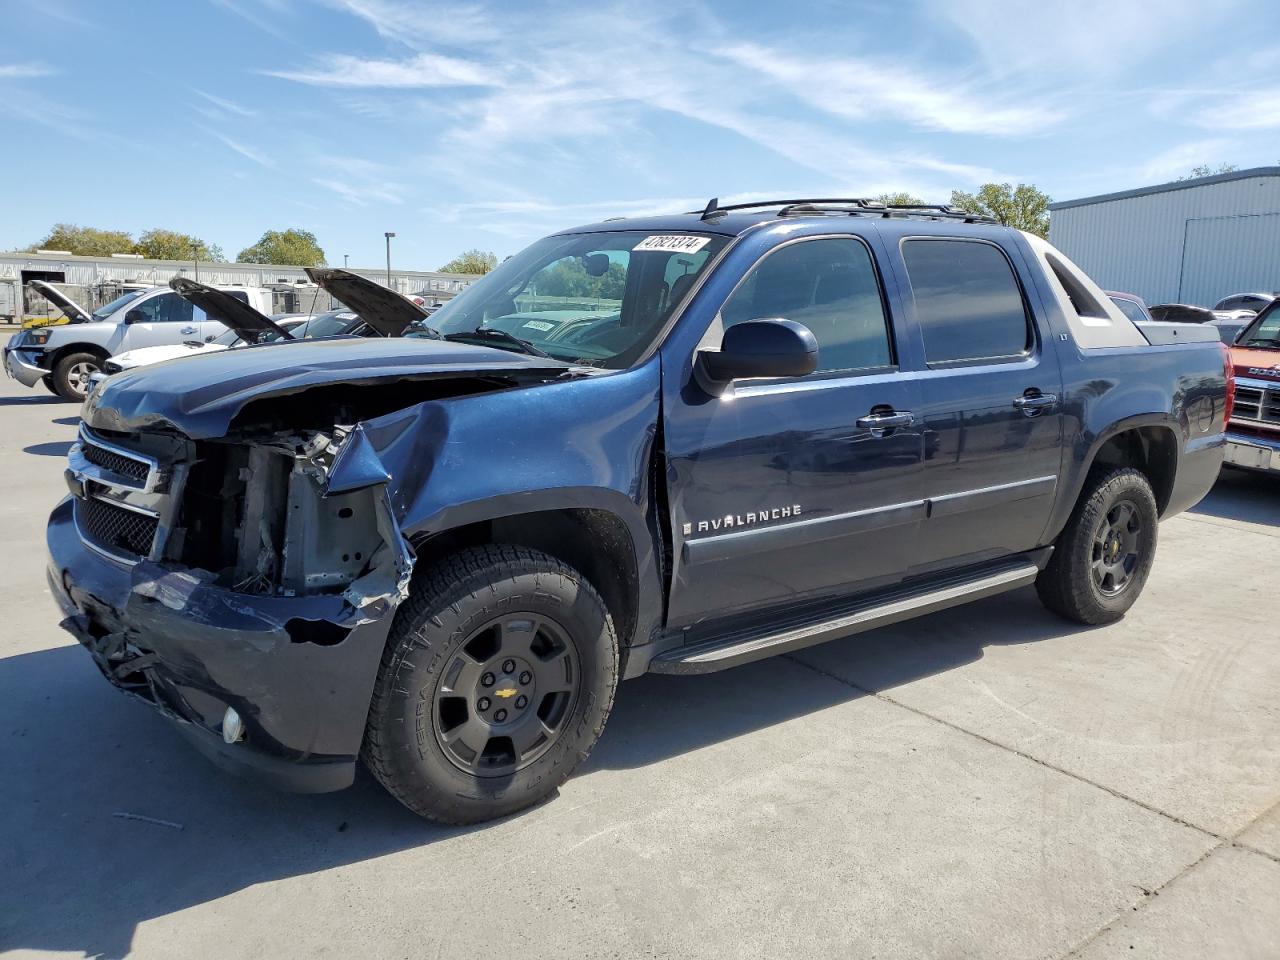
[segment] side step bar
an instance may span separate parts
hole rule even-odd
[[[672,674],[696,674],[713,672],[931,613],[1031,584],[1040,570],[1034,562],[1026,562],[979,574],[971,578],[856,606],[831,619],[797,625],[788,625],[767,633],[756,633],[746,636],[740,631],[724,637],[678,647],[657,656],[649,664],[650,672]]]

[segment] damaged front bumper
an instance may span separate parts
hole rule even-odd
[[[106,678],[119,688],[150,703],[220,766],[293,791],[318,792],[341,789],[352,783],[376,676],[398,595],[370,600],[370,594],[333,593],[299,596],[255,596],[219,586],[192,570],[145,558],[133,564],[85,547],[74,521],[71,496],[54,509],[47,531],[50,588],[65,616],[62,625],[89,651]],[[220,726],[228,706],[243,719],[245,733],[237,743],[225,744]],[[394,595],[400,584],[386,584]]]

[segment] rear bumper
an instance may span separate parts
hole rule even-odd
[[[1276,474],[1280,474],[1280,438],[1273,440],[1256,436],[1228,432],[1226,436],[1226,448],[1224,462],[1229,465],[1252,470]]]
[[[4,351],[4,366],[7,375],[28,387],[33,387],[51,372],[38,364],[39,356],[36,352],[6,347]]]
[[[88,650],[109,683],[149,704],[221,768],[279,788],[301,792],[340,790],[352,783],[372,691],[392,615],[356,624],[340,596],[256,597],[223,589],[186,571],[144,561],[130,565],[86,548],[74,528],[70,497],[53,510],[48,529],[49,587],[64,615],[62,625]],[[238,742],[226,745],[221,734],[222,717],[230,705],[242,717],[246,735]],[[312,629],[318,621],[330,629]]]

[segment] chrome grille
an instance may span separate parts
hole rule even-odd
[[[122,507],[96,496],[75,499],[75,517],[81,536],[89,542],[112,554],[134,560],[150,554],[158,525],[157,517]]]
[[[1280,425],[1280,383],[1274,387],[1245,385],[1237,381],[1232,419]]]
[[[140,486],[146,483],[150,467],[145,461],[135,459],[95,444],[88,438],[82,444],[83,457],[91,463],[120,476],[136,481]]]

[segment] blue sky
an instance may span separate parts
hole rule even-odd
[[[713,194],[724,201],[772,196],[861,196],[901,188],[938,202],[987,180],[1033,182],[1059,200],[1169,180],[1201,163],[1280,164],[1280,8],[1273,0],[1012,2],[987,0],[610,3],[434,3],[403,0],[186,0],[182,3],[9,0],[0,50],[0,171],[5,185],[0,250],[35,242],[56,220],[131,230],[162,226],[196,234],[233,255],[269,228],[298,226],[315,231],[331,263],[376,266],[383,258],[383,230],[396,231],[392,257],[399,266],[431,269],[468,246],[508,254],[554,229],[611,216],[699,207]]]

